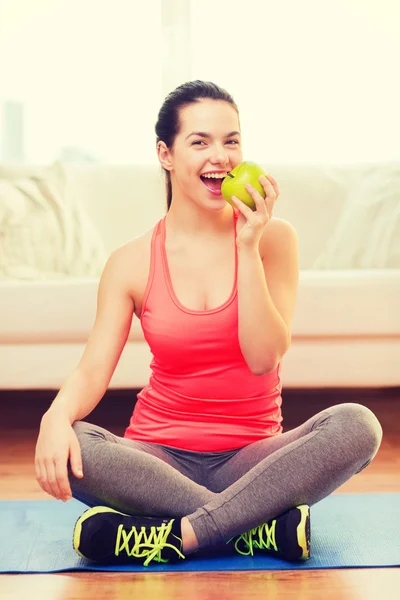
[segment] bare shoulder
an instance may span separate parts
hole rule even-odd
[[[118,257],[117,260],[123,264],[132,265],[132,261],[138,261],[139,265],[142,257],[141,253],[149,248],[151,241],[151,239],[154,228],[151,229],[136,237],[115,249],[112,253],[113,256]]]
[[[108,259],[111,268],[121,284],[129,293],[134,300],[136,300],[143,286],[147,279],[148,269],[150,258],[151,239],[154,228],[151,229],[136,237],[113,250]]]
[[[283,249],[293,242],[297,245],[298,239],[297,232],[294,226],[287,220],[273,216],[266,227],[261,242],[261,257],[271,256],[278,251]]]

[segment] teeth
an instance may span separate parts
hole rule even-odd
[[[219,174],[215,173],[210,173],[212,174],[206,174],[202,175],[203,177],[208,178],[219,178],[219,179],[227,177],[226,176],[226,174],[220,173]]]

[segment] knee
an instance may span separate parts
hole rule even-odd
[[[373,412],[365,406],[357,403],[347,403],[336,406],[340,415],[343,428],[347,433],[351,441],[360,451],[367,461],[370,461],[377,453],[381,443],[383,434],[381,424]]]
[[[84,448],[88,448],[94,445],[101,444],[105,442],[116,442],[116,436],[107,430],[97,425],[84,421],[76,421],[72,424],[72,428],[75,433],[80,444],[82,453],[83,453]]]
[[[90,447],[94,444],[104,440],[104,435],[98,431],[99,428],[91,423],[84,421],[76,421],[72,424],[72,428],[75,433],[79,443],[82,455],[86,448]]]
[[[68,461],[67,467],[71,488],[74,492],[73,486],[77,484],[79,489],[82,485],[81,482],[87,480],[87,466],[88,468],[87,459],[91,452],[91,442],[93,438],[91,435],[93,427],[91,423],[83,421],[75,421],[71,426],[77,437],[79,445],[80,460],[82,464],[85,476],[83,480],[79,477],[76,477],[72,470],[71,460]],[[74,456],[77,460],[77,455]]]
[[[78,438],[78,439],[84,435],[88,430],[88,426],[89,428],[90,424],[84,421],[76,421],[72,424],[72,428]]]

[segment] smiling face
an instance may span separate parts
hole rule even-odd
[[[163,151],[160,147],[160,160],[165,159],[163,166],[170,171],[174,201],[185,197],[195,202],[203,205],[218,202],[223,208],[225,201],[220,192],[221,179],[207,179],[199,177],[205,173],[220,172],[225,175],[243,160],[239,120],[237,110],[229,103],[224,101],[208,99],[203,99],[184,107],[180,109],[180,131],[176,137],[172,151]]]

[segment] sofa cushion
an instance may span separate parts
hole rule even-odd
[[[400,314],[398,310],[398,300],[400,293],[400,270],[370,270],[300,271],[298,297],[292,330],[293,338],[355,337],[372,336],[382,337],[400,335]],[[0,344],[60,343],[64,344],[86,342],[93,326],[96,313],[96,301],[99,279],[70,279],[61,281],[6,282],[1,286],[0,303],[0,315],[7,315],[0,322]],[[140,321],[134,315],[128,341],[145,341]]]
[[[7,281],[2,284],[0,296],[0,314],[5,316],[0,322],[0,344],[47,343],[63,343],[86,342],[92,329],[95,319],[97,307],[97,298],[99,283],[98,278],[71,278],[61,280],[21,281]],[[128,340],[144,341],[141,325],[138,319],[134,315]]]
[[[106,260],[106,256],[102,241],[90,220],[83,206],[72,198],[67,200],[65,193],[65,175],[61,165],[57,163],[51,167],[26,170],[10,166],[0,168],[0,279],[35,280],[71,277],[95,277],[100,274]]]
[[[328,239],[323,251],[314,262],[312,269],[371,269],[400,268],[400,164],[389,165],[377,165],[366,168],[363,174],[349,187],[347,200],[332,235]]]

